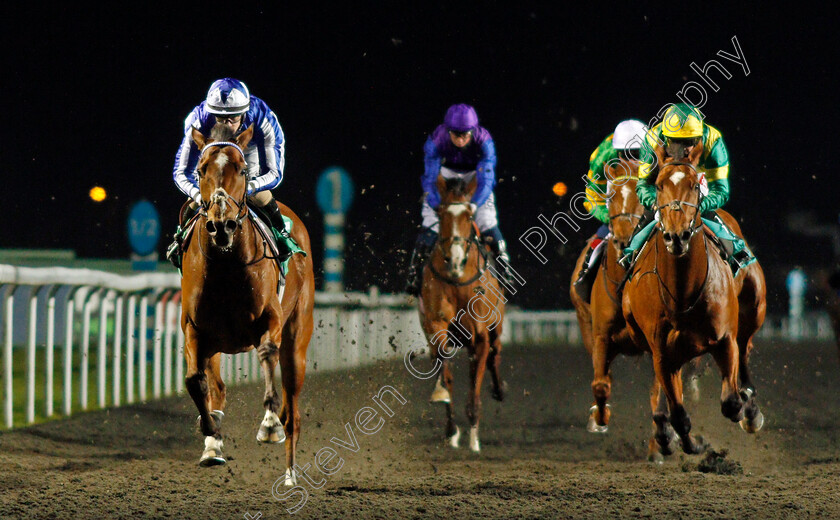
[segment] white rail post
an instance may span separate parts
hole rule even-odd
[[[115,299],[114,324],[115,323],[112,365],[113,372],[112,377],[112,406],[119,406],[121,398],[121,358],[122,354],[121,349],[122,329],[122,325],[124,301],[126,297],[125,294],[117,293]]]
[[[97,352],[97,383],[98,405],[101,409],[106,407],[107,361],[107,329],[108,303],[113,292],[103,288],[100,292],[99,332],[99,336]]]
[[[153,396],[156,400],[161,397],[162,369],[162,344],[164,325],[164,298],[168,295],[168,291],[164,290],[158,293],[155,299],[154,334],[153,351],[153,376],[152,380],[153,392]]]
[[[72,399],[73,345],[73,339],[75,312],[75,296],[81,286],[75,286],[68,291],[65,307],[65,332],[63,376],[63,414],[70,415],[72,411]]]
[[[13,428],[13,325],[14,303],[14,293],[18,286],[9,284],[5,286],[4,297],[4,326],[5,330],[4,347],[4,375],[5,397],[4,409],[5,415],[5,423],[7,428]]]
[[[147,329],[148,320],[149,292],[143,292],[140,302],[140,317],[138,325],[139,350],[138,361],[138,394],[141,402],[145,402],[147,397],[147,338],[148,328]]]
[[[26,404],[26,423],[29,424],[35,421],[35,381],[36,359],[37,325],[37,312],[38,294],[41,288],[40,286],[31,286],[30,290],[28,314],[28,330],[27,353],[26,378],[26,391],[27,395]]]
[[[165,305],[164,341],[163,358],[164,395],[168,396],[172,394],[173,389],[172,384],[173,369],[172,365],[173,351],[173,337],[175,332],[173,325],[175,318],[175,305],[174,300],[178,294],[170,292]]]
[[[134,373],[135,365],[134,361],[135,351],[135,336],[136,320],[135,316],[138,296],[133,294],[128,297],[127,312],[126,337],[126,402],[130,404],[134,402]]]
[[[185,364],[184,350],[185,340],[185,336],[182,328],[180,324],[182,312],[179,307],[178,317],[177,338],[177,346],[176,383],[177,392],[181,393],[185,391],[185,378],[184,374]]]
[[[92,287],[86,287],[87,291],[83,305],[82,339],[81,352],[80,383],[80,390],[79,395],[81,410],[87,410],[88,404],[88,388],[89,366],[90,336],[90,323],[92,308],[92,297],[96,290]]]
[[[45,385],[45,405],[44,416],[49,417],[53,415],[54,411],[54,364],[55,330],[56,296],[59,287],[55,285],[49,287],[46,295],[47,301],[47,319],[46,342],[46,355],[45,366],[46,370]]]

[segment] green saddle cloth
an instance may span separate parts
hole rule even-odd
[[[722,240],[730,241],[733,246],[733,253],[727,261],[732,269],[734,276],[741,269],[756,262],[756,257],[746,245],[745,241],[733,233],[727,228],[714,221],[702,218],[702,222],[710,229],[715,236]],[[636,253],[649,238],[658,222],[652,221],[636,234],[632,239],[630,244],[624,251],[624,256],[621,261],[626,265],[631,264],[635,259]],[[741,264],[735,261],[733,257],[742,251],[746,252],[748,256],[747,260]]]

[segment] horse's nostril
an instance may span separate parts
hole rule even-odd
[[[674,237],[671,233],[667,232],[664,232],[663,234],[663,238],[666,243],[672,242],[674,238]]]
[[[208,220],[206,224],[206,228],[209,234],[211,235],[215,235],[217,231],[215,223],[212,221]]]
[[[230,219],[225,221],[225,231],[228,233],[232,233],[237,229],[238,225],[236,221],[232,219]]]
[[[680,236],[681,240],[685,242],[688,242],[689,238],[690,240],[691,235],[690,231],[686,230]]]

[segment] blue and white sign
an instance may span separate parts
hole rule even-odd
[[[149,255],[155,252],[161,235],[159,215],[154,205],[147,200],[141,200],[133,205],[129,213],[127,224],[127,232],[130,245],[134,253],[141,256]]]
[[[353,201],[354,195],[354,185],[350,176],[345,170],[339,167],[330,167],[323,171],[318,178],[316,185],[316,198],[318,205],[322,212],[327,213],[345,213],[350,207]]]

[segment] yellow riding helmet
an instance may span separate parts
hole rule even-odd
[[[701,137],[703,134],[703,124],[702,120],[694,108],[685,103],[678,103],[670,107],[665,114],[661,126],[663,136],[675,138],[684,138]]]

